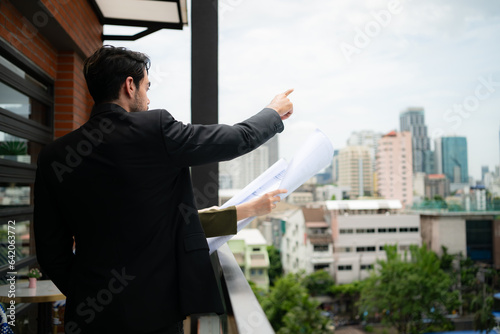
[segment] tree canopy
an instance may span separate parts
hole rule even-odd
[[[373,272],[371,276],[363,282],[360,299],[360,311],[380,315],[383,322],[396,328],[399,333],[418,333],[427,332],[438,329],[451,329],[451,322],[445,316],[458,306],[458,293],[450,291],[451,278],[440,267],[440,261],[435,253],[424,247],[410,246],[410,252],[403,255],[397,253],[397,246],[385,246],[387,261],[377,260],[378,270]]]

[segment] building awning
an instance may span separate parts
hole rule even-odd
[[[309,235],[307,236],[311,244],[316,245],[326,245],[333,242],[332,238],[330,234],[325,234],[327,235]]]
[[[265,268],[269,267],[269,263],[265,255],[263,254],[251,254],[250,257],[250,267],[253,268]]]
[[[325,222],[306,222],[306,227],[309,228],[328,228],[328,224]]]
[[[103,35],[103,40],[136,40],[160,29],[182,29],[184,25],[187,25],[187,7],[186,0],[90,0],[91,3],[100,21],[104,25],[114,25],[123,26],[144,27],[144,30],[134,35]]]
[[[311,261],[312,264],[330,264],[334,263],[334,259],[332,258],[312,258]]]

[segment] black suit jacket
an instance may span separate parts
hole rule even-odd
[[[212,312],[223,313],[223,308],[209,257],[207,242],[195,208],[189,166],[232,159],[253,150],[283,129],[283,122],[274,110],[266,109],[245,121],[234,125],[196,125],[179,123],[165,110],[152,110],[143,112],[129,113],[114,103],[95,106],[88,122],[78,129],[48,145],[39,155],[35,186],[34,229],[38,261],[42,268],[67,297],[65,326],[68,333],[145,333],[169,326],[189,314]],[[76,252],[72,251],[74,235]]]

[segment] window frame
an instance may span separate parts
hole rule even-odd
[[[42,88],[27,78],[23,78],[4,65],[0,63],[0,82],[13,89],[47,107],[47,116],[45,125],[0,107],[0,131],[43,145],[52,142],[54,137],[54,106],[55,102],[54,89],[54,80],[50,77],[29,59],[0,38],[0,56],[24,72],[28,76],[44,85],[47,89]],[[36,161],[26,163],[0,158],[0,183],[16,183],[31,187],[29,206],[0,207],[0,225],[4,225],[13,220],[30,222],[30,249],[29,256],[16,261],[16,271],[32,265],[36,263],[36,258],[33,237],[33,189],[36,171]],[[0,267],[0,276],[4,277],[9,270],[9,264]]]

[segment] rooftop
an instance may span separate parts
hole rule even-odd
[[[261,230],[255,229],[244,228],[235,235],[232,239],[233,240],[244,240],[247,246],[248,245],[267,245],[267,243],[264,237],[260,231]]]
[[[320,208],[302,208],[303,215],[306,222],[323,222],[324,220],[324,210]]]
[[[335,200],[333,201],[325,201],[325,203],[327,210],[367,210],[390,209],[402,209],[402,203],[398,200]]]
[[[431,179],[443,179],[447,177],[443,174],[430,174],[426,176],[428,177],[426,178]]]

